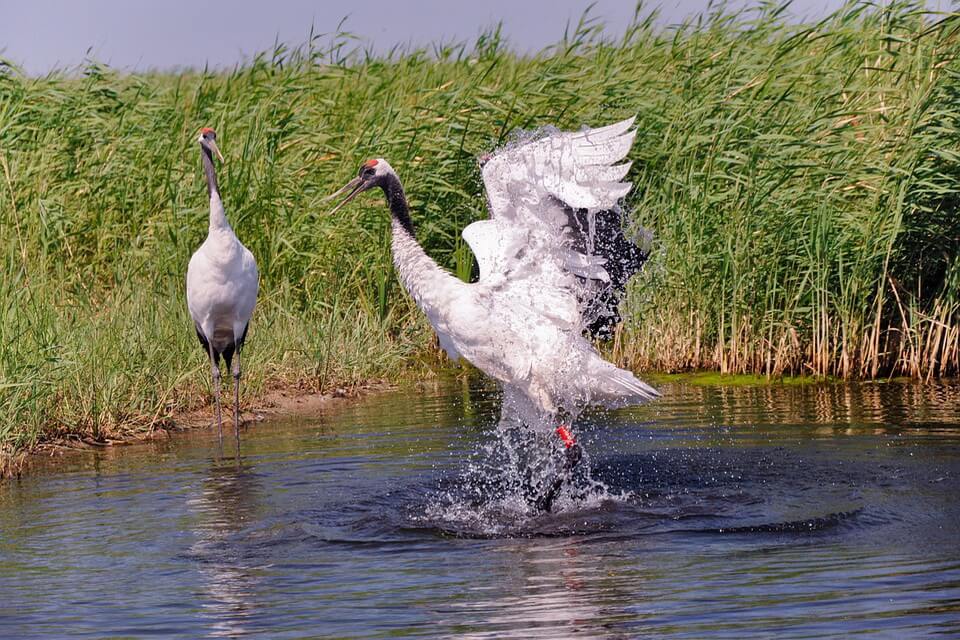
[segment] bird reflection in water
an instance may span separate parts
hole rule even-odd
[[[458,638],[577,638],[620,637],[610,626],[610,608],[628,601],[628,594],[617,590],[618,581],[612,577],[616,572],[611,559],[596,555],[573,539],[549,541],[538,538],[516,540],[501,548],[503,569],[496,572],[502,579],[494,590],[487,585],[471,592],[458,607],[457,617],[461,622]]]
[[[200,605],[211,620],[210,636],[233,637],[251,633],[250,620],[258,608],[255,601],[259,568],[255,563],[243,543],[246,538],[243,531],[248,524],[257,520],[260,490],[259,480],[252,468],[237,461],[221,460],[214,461],[198,493],[190,498],[188,505],[197,516],[193,530],[195,541],[189,550],[202,576],[202,591],[197,594]]]

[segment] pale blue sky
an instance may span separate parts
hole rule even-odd
[[[275,39],[292,44],[304,43],[313,24],[317,32],[332,32],[343,17],[348,17],[344,28],[358,35],[380,52],[397,43],[420,45],[441,41],[473,39],[483,28],[502,20],[508,40],[516,50],[533,51],[558,40],[568,20],[575,21],[589,4],[588,0],[479,0],[472,2],[429,0],[274,0],[269,2],[247,0],[0,0],[0,54],[33,74],[81,63],[89,50],[94,58],[123,69],[230,66],[257,52],[271,48]],[[597,0],[593,11],[614,34],[634,13],[635,0]],[[664,0],[646,4],[661,7],[662,23],[669,24],[704,10],[709,0]],[[822,15],[841,5],[843,0],[795,0],[790,10],[794,16],[811,17]],[[948,0],[931,0],[927,6],[948,8]],[[734,5],[750,5],[749,0],[737,0]]]

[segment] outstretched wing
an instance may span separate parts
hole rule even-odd
[[[616,304],[628,278],[639,268],[645,257],[635,245],[624,238],[618,202],[629,192],[631,184],[622,181],[631,165],[624,161],[635,137],[632,118],[609,126],[572,132],[545,130],[531,138],[502,148],[481,169],[488,196],[491,219],[470,224],[462,233],[478,260],[481,284],[516,293],[515,299],[532,307],[532,311],[572,327],[588,328],[604,317],[616,317]]]
[[[493,218],[516,219],[518,211],[530,212],[518,206],[517,197],[532,196],[534,191],[543,192],[536,195],[548,195],[574,209],[610,209],[629,192],[630,184],[621,181],[630,169],[630,162],[616,164],[624,159],[632,146],[635,130],[630,130],[634,117],[609,126],[592,129],[586,128],[578,132],[563,132],[547,129],[540,136],[508,146],[497,153],[486,163],[482,172],[489,199]],[[548,215],[546,222],[559,223],[563,221],[551,219]]]

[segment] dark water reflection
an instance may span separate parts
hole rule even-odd
[[[260,424],[245,437],[243,463],[216,459],[209,432],[75,459],[57,473],[39,474],[0,486],[0,637],[464,637],[468,638],[799,637],[948,637],[960,634],[960,384],[896,384],[718,388],[665,385],[664,399],[654,406],[585,416],[579,428],[595,478],[605,491],[550,515],[514,517],[509,523],[484,521],[466,495],[464,477],[495,422],[498,398],[489,387],[453,383],[427,393],[400,392],[333,409],[321,419]]]

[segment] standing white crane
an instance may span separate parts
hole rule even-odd
[[[187,304],[199,339],[209,358],[215,395],[218,435],[221,448],[223,437],[220,392],[221,375],[219,364],[221,356],[234,377],[234,426],[236,435],[237,455],[240,447],[239,387],[241,374],[240,354],[255,305],[258,291],[258,272],[256,262],[252,254],[238,239],[227,220],[219,191],[213,159],[214,153],[223,162],[223,158],[216,144],[216,134],[213,129],[203,128],[198,139],[210,202],[209,228],[207,238],[191,258],[188,267],[186,281]]]
[[[631,163],[615,164],[625,158],[634,139],[633,118],[613,125],[575,132],[541,131],[540,135],[509,145],[481,161],[491,219],[472,223],[461,232],[478,260],[479,281],[468,285],[438,266],[417,243],[402,185],[388,161],[373,158],[362,165],[358,176],[330,197],[348,193],[331,214],[362,192],[380,186],[392,213],[392,253],[399,279],[428,318],[448,356],[455,360],[462,357],[503,384],[505,404],[528,406],[524,422],[554,425],[566,449],[568,476],[583,454],[561,417],[574,415],[578,408],[590,403],[613,407],[642,403],[659,395],[653,388],[602,358],[584,333],[604,330],[619,319],[616,307],[627,280],[642,264],[646,256],[623,235],[619,201],[629,192],[630,184],[621,182]],[[547,493],[536,500],[537,506],[548,511],[563,481],[559,478]]]

